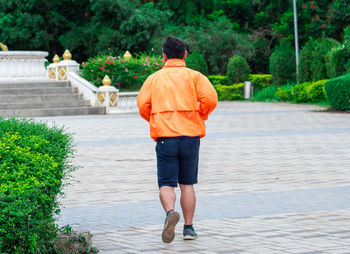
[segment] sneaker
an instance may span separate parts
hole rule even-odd
[[[191,229],[189,228],[183,230],[183,239],[186,240],[195,240],[198,236],[193,227]]]
[[[180,214],[174,211],[170,211],[167,215],[165,221],[163,230],[162,235],[162,239],[164,243],[170,243],[174,240],[175,234],[175,227],[178,222],[180,218]]]

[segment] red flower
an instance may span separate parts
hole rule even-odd
[[[307,5],[305,4],[303,4],[301,8],[303,9],[307,8]]]
[[[133,75],[133,77],[136,81],[138,79],[138,75]]]
[[[327,27],[327,25],[326,24],[322,24],[321,27],[321,29],[326,29]]]
[[[317,15],[313,17],[312,20],[312,21],[316,21],[319,20],[319,16]]]

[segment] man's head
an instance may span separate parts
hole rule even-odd
[[[163,44],[163,57],[166,59],[164,60],[170,59],[174,59],[172,58],[179,59],[185,59],[187,55],[187,53],[185,45],[180,39],[170,36],[172,37],[168,37]]]

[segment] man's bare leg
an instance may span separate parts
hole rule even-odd
[[[185,222],[185,225],[192,225],[192,222],[194,215],[196,203],[196,198],[194,190],[193,185],[186,185],[180,184],[181,193],[181,197],[180,202],[182,209]]]
[[[176,199],[176,195],[174,191],[175,188],[174,187],[166,186],[162,186],[160,189],[159,195],[161,203],[166,213],[167,212],[171,210],[174,210],[174,207]]]
[[[176,195],[174,191],[174,187],[164,186],[160,188],[160,192],[159,194],[162,205],[164,209],[167,214],[162,234],[162,239],[164,243],[168,243],[172,242],[175,236],[175,227],[178,222],[180,218],[180,215],[176,212],[174,211],[174,207],[176,199]]]

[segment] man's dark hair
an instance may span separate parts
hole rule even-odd
[[[183,42],[183,41],[178,38],[174,37],[170,36],[172,37],[168,37],[163,44],[163,51],[168,59],[172,59],[174,58],[179,59],[183,59],[184,57],[186,48],[184,43]]]

